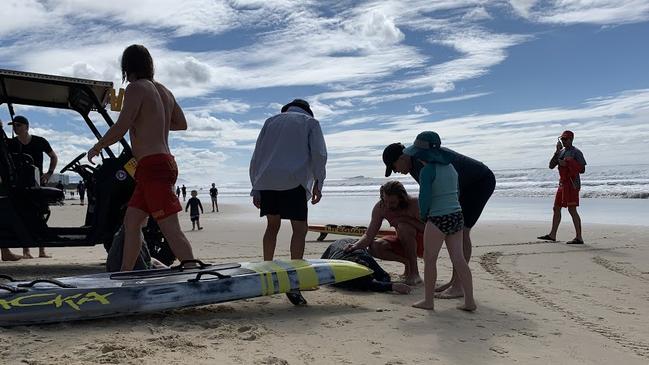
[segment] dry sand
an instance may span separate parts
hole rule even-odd
[[[426,312],[409,306],[423,295],[421,285],[410,295],[347,292],[325,287],[305,294],[309,307],[293,307],[282,295],[140,316],[61,324],[0,329],[0,361],[4,364],[80,364],[103,363],[128,364],[207,364],[222,363],[245,364],[510,364],[648,364],[649,357],[649,227],[584,225],[586,246],[575,246],[537,241],[533,238],[548,231],[547,223],[497,222],[480,222],[473,232],[474,250],[471,265],[478,309],[474,314],[455,310],[458,300],[436,300],[436,312]],[[220,213],[207,213],[201,217],[206,230],[187,233],[199,258],[212,262],[260,260],[263,223],[252,207],[222,205]],[[0,272],[18,277],[48,277],[100,272],[105,254],[102,247],[48,249],[54,258],[0,263]],[[53,225],[74,225],[81,221],[82,206],[55,207]],[[306,257],[318,257],[330,242],[316,242],[317,234],[309,233]],[[289,227],[287,223],[282,228],[278,242],[278,258],[287,258]],[[449,257],[444,252],[438,264],[442,281],[450,276]],[[565,240],[572,238],[571,225],[565,220],[558,235]],[[403,268],[397,264],[381,262],[390,273],[399,274]],[[180,220],[185,229],[192,226],[184,212]]]

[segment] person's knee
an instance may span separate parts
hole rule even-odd
[[[577,207],[575,206],[570,206],[572,207],[568,207],[568,211],[571,216],[576,216],[578,217]]]
[[[561,209],[563,209],[559,206],[555,206],[553,207],[553,211],[555,214],[559,214],[561,213]]]
[[[403,223],[397,225],[396,230],[400,239],[400,240],[413,238],[412,239],[416,238],[416,228],[413,226],[409,224]]]

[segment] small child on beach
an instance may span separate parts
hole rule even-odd
[[[200,201],[197,197],[197,191],[192,189],[191,193],[191,197],[188,201],[185,210],[186,213],[189,207],[190,211],[190,217],[192,224],[192,230],[195,230],[197,226],[199,231],[203,229],[200,225],[199,217],[201,213],[204,213],[202,205]],[[200,213],[198,212],[200,207]]]
[[[465,303],[457,308],[466,311],[473,311],[477,308],[473,298],[472,277],[471,272],[463,254],[462,244],[464,220],[458,196],[458,175],[451,162],[453,158],[447,151],[441,148],[441,141],[437,132],[421,132],[417,137],[412,146],[405,149],[404,153],[420,160],[424,165],[419,177],[420,188],[419,197],[419,204],[421,220],[425,222],[424,239],[424,259],[425,267],[424,272],[425,298],[415,303],[412,307],[434,310],[434,294],[437,276],[436,262],[443,242],[445,241],[453,266],[457,273],[463,290]]]

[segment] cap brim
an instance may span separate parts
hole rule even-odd
[[[391,175],[392,171],[392,167],[386,165],[385,177],[389,177]]]

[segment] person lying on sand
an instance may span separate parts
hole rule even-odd
[[[381,267],[367,251],[363,249],[359,249],[347,252],[345,249],[349,244],[353,244],[355,239],[346,238],[338,240],[333,243],[326,249],[321,258],[324,259],[333,259],[351,261],[367,267],[374,271],[372,275],[336,284],[333,286],[354,290],[381,292],[393,291],[402,294],[410,294],[411,288],[407,284],[391,281],[390,275],[386,272]]]

